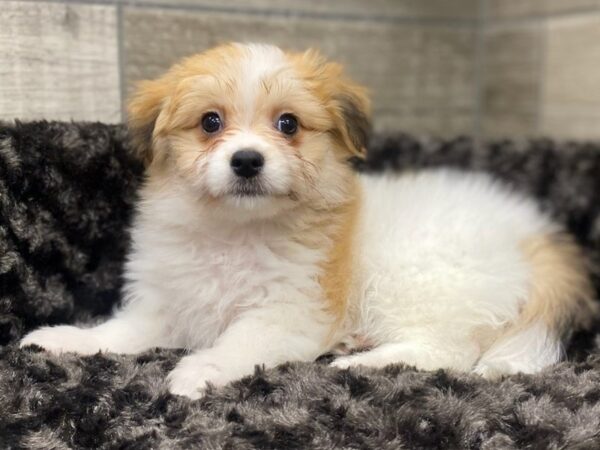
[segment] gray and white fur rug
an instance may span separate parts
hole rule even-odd
[[[113,448],[142,449],[166,448],[251,449],[548,448],[600,448],[600,327],[575,335],[567,351],[568,360],[537,375],[515,375],[491,383],[474,375],[445,372],[422,372],[398,364],[379,370],[360,368],[341,371],[327,366],[328,355],[313,363],[290,362],[270,370],[257,369],[255,374],[218,389],[212,389],[202,400],[192,401],[168,394],[164,380],[184,352],[158,349],[137,355],[52,356],[34,347],[19,349],[16,344],[26,331],[43,324],[82,323],[101,320],[119,300],[122,262],[128,245],[127,226],[142,174],[141,164],[128,152],[125,128],[97,123],[19,122],[0,125],[0,448],[19,449]],[[367,161],[354,161],[358,170],[381,171],[444,165],[492,172],[518,189],[538,197],[543,206],[575,234],[595,266],[594,283],[600,289],[600,146],[592,143],[558,143],[548,140],[517,143],[506,141],[478,146],[463,138],[445,141],[418,139],[401,134],[374,137]]]

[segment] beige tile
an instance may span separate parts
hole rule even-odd
[[[375,128],[406,128],[404,124],[415,126],[415,118],[422,117],[428,131],[443,133],[447,130],[465,132],[472,132],[474,103],[473,62],[474,31],[470,28],[406,25],[355,21],[292,19],[288,18],[219,13],[159,12],[153,9],[126,8],[124,19],[127,87],[130,92],[134,81],[157,76],[181,57],[201,51],[218,43],[229,40],[270,42],[290,49],[304,49],[311,46],[319,48],[327,55],[341,61],[346,65],[351,76],[371,89],[374,102]],[[459,113],[470,119],[455,120],[453,116]]]
[[[570,106],[576,104],[600,105],[600,15],[587,17],[553,20],[548,23],[547,40],[546,46],[547,52],[545,68],[545,82],[544,97],[550,106],[554,106],[559,103]]]
[[[538,123],[538,119],[537,114],[531,114],[520,112],[513,112],[507,111],[501,112],[489,111],[482,117],[481,126],[481,137],[487,139],[519,138],[539,136]]]
[[[546,13],[550,14],[573,13],[584,13],[587,11],[592,11],[600,8],[600,0],[546,0]]]
[[[546,0],[483,0],[487,2],[485,10],[488,17],[495,19],[499,19],[545,14]]]
[[[17,2],[3,2],[0,11],[0,96],[0,119],[33,119],[37,118],[56,119],[99,120],[107,122],[121,121],[116,14],[115,6],[98,6],[71,4]]]
[[[472,109],[465,110],[455,109],[436,109],[421,111],[410,110],[392,117],[383,117],[376,129],[377,130],[400,131],[411,133],[418,136],[423,135],[445,138],[453,138],[462,135],[473,136],[474,121]]]
[[[587,140],[587,139],[596,140],[600,140],[600,114],[598,111],[578,112],[563,111],[548,111],[545,113],[541,133],[546,136],[564,139]]]
[[[542,110],[542,128],[545,133],[555,135],[563,133],[570,137],[600,137],[600,75],[600,15],[550,20],[548,24],[546,43],[546,57],[544,69],[543,101]]]
[[[496,137],[512,135],[531,135],[537,133],[537,117],[539,105],[540,83],[540,73],[542,53],[543,26],[539,23],[516,28],[491,30],[484,34],[484,67],[482,73],[482,116],[481,123],[484,136]]]
[[[598,9],[600,6],[600,0],[487,0],[487,7],[486,5],[487,16],[493,19],[502,19],[522,17],[530,17],[581,12]]]
[[[307,14],[311,15],[322,14],[332,15],[343,18],[358,16],[373,17],[380,17],[390,20],[402,18],[474,19],[478,16],[479,0],[368,0],[302,0],[230,0],[220,4],[214,1],[206,0],[134,0],[136,4],[147,5],[157,4],[216,12],[236,11],[241,12],[262,12],[272,14]]]

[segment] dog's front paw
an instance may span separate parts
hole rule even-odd
[[[206,389],[208,383],[214,386],[222,386],[235,379],[240,377],[239,373],[221,364],[218,359],[213,357],[207,352],[198,352],[182,359],[168,376],[169,391],[173,394],[186,396],[192,399],[197,399],[201,397]]]
[[[360,358],[355,357],[358,355],[349,355],[345,356],[337,357],[334,361],[330,363],[330,366],[340,369],[348,369],[348,368],[360,365],[364,365]]]
[[[54,327],[44,327],[29,333],[20,341],[20,347],[34,344],[41,347],[50,352],[57,354],[68,352],[73,352],[85,355],[95,354],[99,351],[101,346],[90,330],[78,328],[73,326],[58,326]]]

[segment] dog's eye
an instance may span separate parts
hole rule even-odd
[[[278,130],[287,135],[290,136],[296,133],[298,127],[298,123],[296,117],[289,113],[285,113],[278,118],[276,126]]]
[[[217,113],[213,112],[208,112],[203,116],[201,121],[203,130],[207,133],[214,133],[220,130],[222,126],[221,118]]]

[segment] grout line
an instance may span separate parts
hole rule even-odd
[[[543,115],[545,102],[544,100],[544,96],[546,77],[547,48],[548,30],[548,21],[540,23],[540,36],[538,70],[537,78],[538,80],[537,90],[535,128],[535,134],[542,135]]]
[[[324,20],[346,22],[373,22],[406,25],[419,24],[417,25],[455,27],[459,28],[476,25],[478,20],[458,17],[453,18],[385,15],[378,14],[362,15],[358,13],[339,13],[330,11],[316,12],[288,9],[276,8],[262,9],[258,8],[200,4],[185,3],[181,4],[163,3],[140,3],[135,0],[20,0],[20,2],[75,4],[102,6],[119,5],[123,7],[129,7],[137,9],[159,9],[165,11],[197,12],[239,14],[267,17],[297,19]]]
[[[120,88],[121,121],[124,122],[126,118],[126,91],[125,70],[126,58],[124,44],[123,10],[122,4],[117,4],[117,35],[118,57],[119,80]]]
[[[475,100],[473,134],[473,138],[476,146],[480,145],[483,139],[483,116],[485,113],[483,105],[483,94],[485,78],[485,52],[486,54],[485,36],[487,29],[487,0],[479,0],[478,5],[478,20],[475,33],[475,47],[473,59],[475,74],[474,76],[475,80],[474,92]]]

